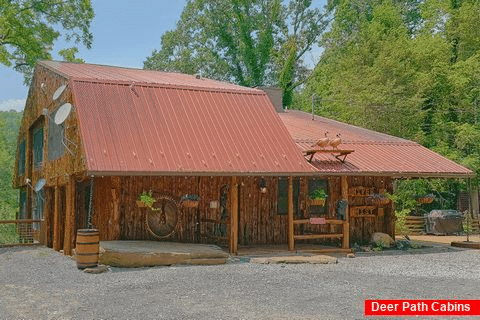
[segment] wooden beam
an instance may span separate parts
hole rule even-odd
[[[346,200],[347,200],[347,205],[345,209],[345,221],[343,224],[342,232],[343,232],[342,248],[344,249],[348,249],[349,247],[349,239],[350,229],[349,218],[350,220],[348,201],[348,184],[347,177],[342,175],[341,180],[341,188],[342,198]]]
[[[121,177],[112,177],[112,184],[113,188],[111,190],[112,196],[113,202],[112,200],[113,205],[112,220],[112,226],[110,231],[111,235],[107,238],[110,240],[119,240],[121,235],[120,224],[120,213],[121,191]],[[104,239],[101,234],[99,238]]]
[[[75,210],[75,208],[76,183],[74,177],[70,174],[66,187],[66,212],[65,221],[64,244],[64,255],[72,255],[72,250],[74,235]]]
[[[230,192],[231,206],[230,232],[229,246],[230,254],[237,255],[238,243],[238,188],[237,177],[233,176],[232,179],[232,183]]]
[[[288,226],[288,250],[292,252],[295,248],[294,224],[294,213],[293,192],[293,178],[294,177],[290,176],[288,182],[288,220],[287,218]]]
[[[343,236],[343,234],[307,234],[305,235],[296,235],[293,237],[297,240],[320,239],[333,238],[342,238]]]
[[[53,249],[57,251],[61,250],[60,249],[60,190],[59,181],[57,177],[54,192],[54,203],[53,224]]]
[[[338,225],[342,225],[344,224],[344,220],[328,219],[326,219],[325,222],[327,224],[333,225],[331,224]],[[310,219],[298,219],[293,221],[294,225],[303,224],[310,224]]]

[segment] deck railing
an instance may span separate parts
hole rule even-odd
[[[41,237],[41,226],[42,220],[28,219],[20,219],[16,220],[0,220],[0,246],[23,245],[27,245],[38,244]]]

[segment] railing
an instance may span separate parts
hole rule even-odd
[[[425,234],[426,230],[426,218],[423,216],[407,216],[405,222],[405,233],[411,235],[416,235]],[[480,232],[480,220],[478,219],[473,219],[472,223],[473,229],[473,234],[479,234]]]
[[[23,245],[27,245],[38,244],[41,237],[41,226],[42,220],[28,219],[21,219],[17,220],[0,220],[0,246]]]

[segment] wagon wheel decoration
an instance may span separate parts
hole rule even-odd
[[[147,211],[146,216],[146,226],[149,233],[153,236],[159,239],[163,239],[168,237],[172,235],[176,231],[176,227],[178,222],[179,214],[179,203],[172,198],[168,196],[163,195],[156,198],[152,208]]]

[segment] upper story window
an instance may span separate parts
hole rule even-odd
[[[24,139],[22,139],[19,145],[18,167],[18,174],[19,176],[23,176],[25,174],[26,158],[26,140]]]
[[[44,131],[43,126],[38,126],[40,127],[35,128],[33,132],[33,165],[34,169],[38,169],[41,168],[43,162],[44,140]]]
[[[63,131],[64,129],[63,124],[57,125],[54,121],[50,120],[49,122],[48,135],[48,160],[50,161],[55,160],[63,156],[65,148],[63,142],[62,144],[63,138]],[[54,119],[56,113],[50,118]]]

